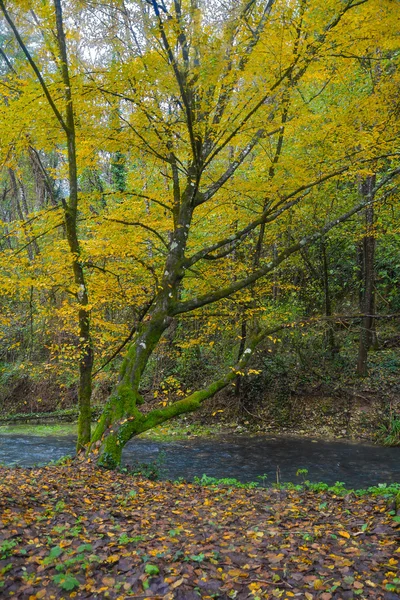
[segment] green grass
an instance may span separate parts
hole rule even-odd
[[[50,436],[77,435],[77,423],[43,424],[40,425],[28,423],[27,424],[9,425],[0,425],[0,435],[23,435],[41,436],[43,437]]]
[[[220,425],[202,426],[195,424],[188,424],[177,421],[148,431],[140,436],[143,439],[149,439],[157,441],[170,441],[195,437],[207,437],[223,433],[226,428]],[[0,435],[15,435],[50,436],[77,435],[77,423],[63,422],[65,423],[41,424],[28,423],[20,424],[8,424],[0,425]]]
[[[177,420],[176,422],[168,423],[164,425],[148,431],[138,436],[143,439],[150,439],[158,441],[170,441],[182,439],[186,439],[192,437],[211,437],[223,433],[232,432],[232,427],[228,427],[225,425],[218,424],[206,425],[201,425],[194,423],[188,424],[183,421]]]

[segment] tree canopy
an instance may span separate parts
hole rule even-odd
[[[15,303],[30,307],[30,336],[40,336],[47,349],[47,367],[79,372],[80,430],[78,448],[90,445],[110,467],[120,461],[122,447],[133,436],[175,416],[193,410],[248,369],[249,362],[259,342],[304,317],[288,301],[294,281],[280,272],[281,302],[274,302],[279,268],[295,269],[298,256],[344,224],[348,236],[365,235],[365,225],[357,216],[371,206],[383,223],[396,208],[398,174],[399,82],[398,2],[391,0],[249,0],[244,1],[160,0],[114,0],[110,2],[2,1],[0,73],[1,192],[2,196],[0,278],[3,310],[0,325],[6,337],[15,323]],[[142,410],[141,381],[152,355],[173,323],[189,321],[191,314],[200,315],[206,330],[224,329],[241,338],[239,353],[221,376],[171,404]],[[124,353],[120,377],[94,433],[90,434],[90,402],[92,377],[120,352]],[[188,326],[186,346],[197,345],[199,334]],[[9,348],[21,343],[10,336]]]

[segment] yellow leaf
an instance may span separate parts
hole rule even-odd
[[[115,555],[110,555],[106,560],[106,562],[111,563],[115,563],[119,561],[120,556],[117,554],[113,554]]]
[[[338,531],[339,535],[347,539],[351,539],[349,538],[351,537],[349,533],[345,531]]]
[[[248,573],[244,573],[238,569],[232,569],[228,571],[228,575],[231,577],[248,577]]]
[[[313,585],[315,590],[321,590],[325,588],[323,581],[319,579],[316,579]]]

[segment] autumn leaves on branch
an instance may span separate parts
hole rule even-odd
[[[1,163],[27,180],[30,174],[26,159],[28,150],[40,157],[45,181],[57,182],[58,225],[52,213],[30,193],[28,213],[11,227],[4,219],[7,240],[0,263],[2,294],[10,298],[17,288],[23,299],[29,291],[38,305],[37,320],[51,323],[55,306],[62,331],[61,342],[46,339],[53,365],[79,370],[80,430],[78,448],[90,442],[90,404],[92,375],[119,350],[126,352],[118,385],[111,396],[95,437],[104,439],[109,454],[142,429],[192,409],[233,380],[232,373],[243,368],[265,333],[277,326],[273,315],[269,314],[266,287],[279,266],[372,204],[381,212],[397,192],[398,152],[396,145],[398,118],[392,102],[398,90],[398,45],[394,3],[387,1],[265,1],[221,3],[136,1],[127,4],[119,0],[109,5],[55,1],[18,3],[0,1],[6,45],[2,51],[0,128],[3,140]],[[209,305],[223,306],[236,300],[249,331],[237,363],[217,380],[173,405],[141,413],[140,383],[150,358],[173,321],[193,311],[206,316]],[[26,239],[26,224],[34,217],[31,235],[40,250],[34,255],[17,254]],[[369,195],[359,197],[359,179],[373,174],[375,183]],[[122,434],[113,424],[134,415],[138,424]],[[16,259],[13,284],[7,283],[9,259]],[[226,327],[235,329],[235,321],[226,317]]]

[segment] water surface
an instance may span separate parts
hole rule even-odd
[[[323,481],[331,484],[341,480],[347,487],[360,488],[381,483],[400,482],[400,448],[389,448],[357,443],[335,442],[288,437],[228,435],[211,438],[194,438],[170,442],[157,442],[145,439],[138,439],[129,443],[124,450],[123,457],[124,464],[155,461],[162,455],[163,477],[174,479],[181,477],[188,480],[203,474],[219,478],[233,477],[243,482],[254,481],[263,474],[268,474],[267,482],[276,482],[277,471],[282,482],[299,480],[295,472],[300,468],[308,469],[308,478],[313,481]],[[46,463],[74,452],[75,436],[66,436],[2,435],[0,431],[0,464],[30,466],[39,463]]]

